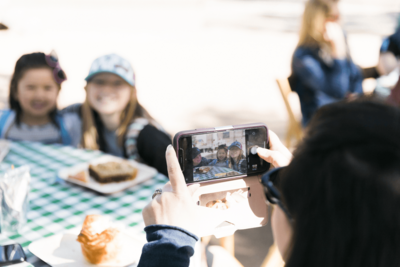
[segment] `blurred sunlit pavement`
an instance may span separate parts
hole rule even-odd
[[[296,45],[304,1],[298,0],[255,1],[225,0],[158,0],[115,0],[111,1],[97,0],[16,0],[10,1],[0,0],[0,21],[8,26],[10,30],[0,31],[0,109],[6,107],[9,80],[17,59],[23,54],[38,51],[50,53],[54,48],[68,77],[62,88],[59,99],[59,108],[84,100],[85,77],[93,60],[98,56],[108,53],[116,53],[128,59],[135,68],[139,102],[173,135],[180,130],[255,122],[264,122],[283,139],[285,135],[288,115],[274,79],[289,76],[291,57]],[[353,60],[362,67],[374,66],[377,62],[382,38],[394,32],[400,9],[400,2],[396,0],[341,0],[341,7],[344,27],[348,34],[348,41]],[[260,266],[272,241],[269,227],[240,231],[236,235],[236,255],[245,267]]]

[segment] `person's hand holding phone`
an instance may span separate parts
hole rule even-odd
[[[203,229],[212,229],[224,221],[224,220],[216,210],[196,205],[197,200],[193,198],[200,184],[195,184],[187,186],[174,149],[171,145],[167,147],[166,158],[168,170],[168,174],[170,181],[162,188],[162,194],[157,195],[142,211],[143,218],[146,226],[151,225],[167,225],[180,227],[194,234],[199,235]]]
[[[270,148],[268,149],[261,148],[257,148],[257,153],[259,157],[263,159],[267,162],[273,165],[273,167],[280,167],[287,166],[290,162],[292,159],[292,154],[282,143],[279,138],[275,133],[270,130],[268,131],[269,135],[269,140]]]

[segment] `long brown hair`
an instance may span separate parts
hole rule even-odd
[[[236,161],[237,165],[240,161],[241,160],[245,158],[245,156],[243,154],[243,150],[241,149],[240,148],[241,152],[238,157]],[[233,159],[230,155],[229,158],[229,168],[233,169],[232,168],[232,163]]]
[[[130,100],[125,108],[121,114],[120,120],[120,124],[116,131],[119,146],[123,146],[124,138],[128,127],[131,122],[135,119],[141,117],[148,119],[153,124],[154,120],[144,107],[141,106],[138,101],[135,93],[137,89],[133,86],[129,86],[131,87],[131,95]],[[96,150],[100,148],[99,145],[99,135],[98,130],[99,128],[95,120],[95,116],[98,114],[91,108],[87,96],[84,103],[83,102],[81,113],[82,111],[82,144],[84,148],[92,149]]]
[[[326,20],[332,11],[332,4],[338,2],[338,0],[309,0],[306,4],[302,19],[301,29],[300,29],[298,46],[306,46],[325,47],[330,50],[331,49],[329,44],[324,38],[323,34]]]

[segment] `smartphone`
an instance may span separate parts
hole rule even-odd
[[[261,159],[256,152],[256,147],[269,148],[269,143],[268,130],[266,125],[262,123],[249,124],[211,128],[198,129],[187,131],[183,131],[176,134],[173,141],[175,150],[187,184],[208,182],[217,180],[237,178],[253,175],[261,174],[269,170],[270,164]]]
[[[19,263],[26,261],[26,256],[22,247],[20,244],[12,244],[8,245],[0,246],[0,266],[8,266],[12,264],[16,264]]]

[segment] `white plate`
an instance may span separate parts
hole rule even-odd
[[[55,235],[47,238],[41,239],[31,243],[29,246],[29,250],[40,259],[52,266],[57,267],[89,267],[98,266],[121,267],[134,264],[133,266],[138,263],[144,243],[129,235],[124,233],[124,237],[123,252],[122,250],[120,260],[106,264],[95,265],[86,261],[81,251],[81,244],[76,240],[79,233],[80,233],[81,227],[76,227],[62,234]]]
[[[58,173],[58,177],[69,182],[88,188],[103,194],[110,194],[122,191],[128,188],[143,182],[152,178],[157,174],[157,170],[144,164],[138,163],[132,160],[127,160],[131,165],[138,169],[137,175],[135,179],[127,181],[117,182],[103,184],[99,183],[91,177],[89,175],[88,168],[90,164],[96,165],[97,164],[104,163],[112,161],[114,162],[127,161],[121,158],[109,155],[105,155],[89,162],[80,164],[67,168],[61,169]],[[90,180],[86,183],[73,179],[69,179],[68,176],[76,174],[81,171],[85,171]]]

